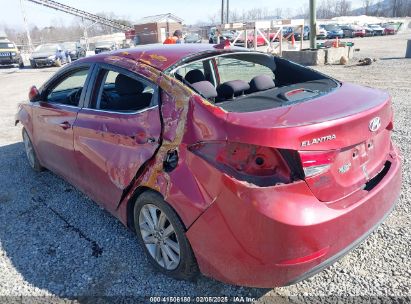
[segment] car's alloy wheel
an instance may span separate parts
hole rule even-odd
[[[139,222],[140,232],[146,247],[150,254],[160,266],[168,270],[172,270],[176,269],[180,261],[180,245],[174,228],[164,212],[156,206],[152,204],[146,204],[140,209]]]
[[[35,151],[32,143],[28,135],[26,130],[23,129],[22,136],[23,134],[23,140],[25,148],[26,155],[29,163],[30,167],[36,171],[40,172],[43,168],[40,164],[35,153]]]
[[[185,229],[183,224],[176,213],[167,202],[165,202],[160,194],[152,191],[146,191],[137,198],[134,208],[134,224],[136,233],[148,256],[150,261],[156,269],[163,273],[178,279],[182,279],[191,280],[196,278],[199,272],[196,260],[193,252],[185,233]]]

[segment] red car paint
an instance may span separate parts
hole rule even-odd
[[[382,34],[387,35],[392,35],[396,34],[396,31],[394,27],[385,27],[384,29],[384,33]]]
[[[263,46],[267,43],[263,36],[260,34],[258,34],[257,37],[257,46]],[[247,36],[247,42],[248,46],[252,46],[254,43],[254,35],[253,33],[249,33]],[[237,39],[237,43],[242,44],[244,44],[244,34]],[[266,39],[268,40],[267,37]]]
[[[21,122],[32,139],[41,164],[51,169],[86,193],[128,226],[132,226],[130,213],[133,201],[141,192],[150,189],[158,191],[179,215],[187,230],[187,235],[203,274],[234,284],[261,287],[270,287],[289,284],[325,267],[369,233],[391,210],[400,191],[401,179],[398,152],[391,142],[389,132],[392,128],[392,112],[390,97],[384,92],[345,83],[331,93],[306,102],[257,112],[245,113],[228,112],[204,99],[189,88],[168,75],[168,69],[186,60],[192,60],[213,54],[234,53],[236,49],[217,49],[209,45],[192,45],[148,46],[127,51],[119,51],[81,59],[65,69],[81,64],[106,63],[143,75],[161,88],[161,106],[136,114],[103,113],[89,109],[64,106],[52,106],[41,101],[21,105],[15,120]],[[303,163],[317,161],[330,166],[328,171],[319,175],[297,180],[283,180],[277,184],[263,187],[234,177],[204,158],[204,144],[218,143],[214,152],[218,157],[217,161],[235,162],[235,158],[219,153],[225,143],[238,148],[241,157],[254,146],[259,147],[263,157],[273,154],[282,162],[277,149],[293,150]],[[163,162],[169,152],[177,149],[179,158],[177,167],[169,173],[164,170]],[[345,180],[336,173],[350,160],[358,162],[351,177]],[[377,115],[381,120],[381,129],[370,133],[369,122]],[[358,172],[363,167],[370,177],[382,176],[375,184],[369,185],[367,176]],[[290,170],[281,164],[284,175]],[[355,152],[359,153],[358,159],[352,159]],[[256,172],[250,167],[248,172]]]

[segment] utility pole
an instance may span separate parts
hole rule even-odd
[[[31,40],[30,33],[27,21],[26,14],[22,1],[23,0],[20,0],[21,13],[22,13],[24,24],[26,32],[28,43],[29,52],[32,52],[33,48],[32,42]]]
[[[229,23],[229,0],[227,0],[226,9],[226,23]]]
[[[86,26],[84,18],[82,16],[81,21],[82,19],[83,32],[85,43],[86,51],[89,51],[88,34],[87,30],[87,26]]]
[[[221,3],[221,24],[224,24],[224,1],[226,0],[222,0]]]
[[[316,33],[317,29],[316,10],[316,0],[311,0],[309,1],[310,11],[310,48],[312,49],[316,49]]]

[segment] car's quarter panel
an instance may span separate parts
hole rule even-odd
[[[33,124],[32,139],[41,164],[47,168],[59,174],[71,182],[76,184],[77,176],[78,172],[76,168],[76,164],[73,151],[73,131],[72,126],[76,119],[79,108],[71,106],[59,104],[53,104],[41,101],[32,104],[33,118],[32,122]]]
[[[316,266],[334,257],[346,249],[353,243],[371,231],[391,210],[400,192],[401,183],[400,160],[392,150],[391,168],[380,184],[358,200],[355,196],[353,204],[346,208],[333,208],[315,198],[306,184],[302,181],[286,185],[262,188],[243,183],[225,175],[215,183],[221,182],[221,191],[215,201],[190,228],[187,234],[194,251],[202,273],[222,281],[234,284],[268,288],[287,284],[297,279]]]

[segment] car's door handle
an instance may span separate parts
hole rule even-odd
[[[71,128],[71,124],[69,122],[65,121],[66,122],[59,123],[59,126],[65,130]]]

